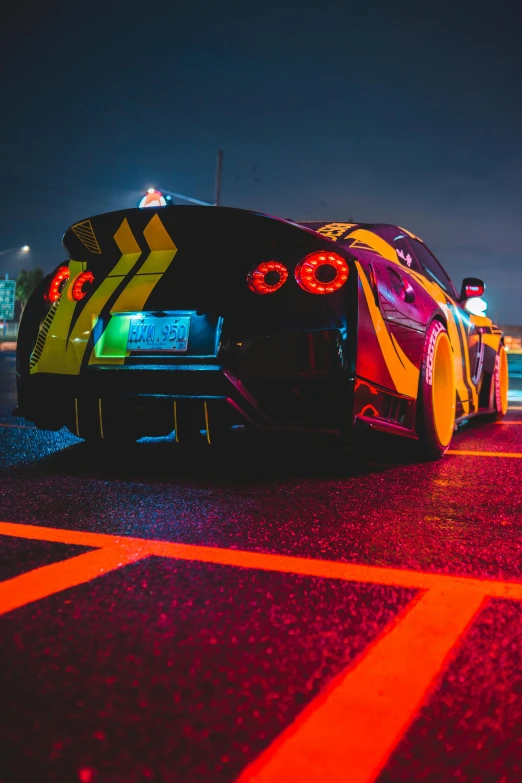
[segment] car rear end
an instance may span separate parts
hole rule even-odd
[[[176,441],[211,440],[237,427],[271,430],[304,430],[343,433],[350,427],[356,336],[357,306],[356,271],[350,256],[326,238],[292,222],[235,209],[185,206],[112,212],[82,221],[67,231],[63,241],[70,259],[55,270],[30,299],[21,325],[18,354],[19,413],[44,428],[66,427],[85,439],[160,436],[175,432]]]

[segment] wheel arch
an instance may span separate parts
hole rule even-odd
[[[439,321],[444,327],[448,332],[448,324],[446,318],[441,311],[436,311],[433,315],[426,327],[426,333],[434,321]]]

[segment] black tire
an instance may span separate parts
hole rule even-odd
[[[436,320],[429,325],[426,335],[420,372],[417,406],[417,433],[419,437],[418,448],[419,456],[426,460],[435,460],[443,456],[450,444],[455,424],[456,393],[453,351],[446,328],[440,321]]]
[[[502,420],[506,414],[508,406],[509,370],[508,372],[507,354],[503,345],[501,344],[495,360],[495,367],[492,380],[492,384],[491,395],[492,395],[491,406],[494,412],[491,416],[492,420],[497,421]]]

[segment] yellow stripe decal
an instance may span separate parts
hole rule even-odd
[[[394,248],[383,239],[372,232],[365,229],[358,229],[351,233],[347,239],[354,239],[364,245],[366,245],[384,258],[394,263],[398,263],[397,253]]]
[[[174,407],[174,417],[175,437],[175,442],[177,443],[179,442],[178,433],[177,409],[177,401],[174,401],[173,405]]]
[[[482,342],[487,346],[491,348],[497,352],[500,345],[501,335],[497,334],[482,334]]]
[[[394,336],[390,334],[379,310],[375,303],[374,297],[369,284],[359,262],[355,261],[376,335],[388,370],[392,378],[396,391],[409,397],[416,398],[418,393],[419,377],[419,371],[404,353]]]
[[[437,290],[427,291],[437,300],[446,316],[447,328],[454,355],[455,381],[457,393],[462,405],[464,414],[470,413],[469,392],[464,379],[464,360],[460,343],[459,332],[459,325],[452,306],[447,305],[445,297],[442,296],[441,289],[433,283],[432,288]],[[467,351],[466,346],[463,350]]]
[[[142,251],[130,228],[126,217],[113,237],[122,254],[121,258],[109,274],[109,276],[122,276],[130,272],[133,267],[140,256]]]
[[[207,441],[210,445],[211,443],[211,439],[210,437],[209,424],[208,407],[206,402],[205,400],[203,404],[204,406],[205,421],[206,429],[206,433]]]
[[[60,299],[57,310],[39,360],[31,369],[31,373],[46,372],[75,375],[79,373],[90,335],[105,305],[124,278],[136,265],[142,253],[141,249],[125,218],[115,234],[114,239],[122,255],[107,277],[92,294],[87,304],[83,308],[67,341],[67,336],[77,303],[69,296],[72,280],[87,267],[85,263],[71,260],[69,264],[70,276]],[[173,259],[177,249],[158,216],[154,215],[143,232],[151,251],[141,268],[139,276],[132,279],[115,304],[113,312],[129,310],[140,311],[152,290]],[[88,363],[105,363],[122,364],[127,354],[125,341],[120,355],[109,357],[97,357],[94,350]]]
[[[177,251],[176,247],[170,236],[164,227],[158,215],[156,213],[144,230],[143,234],[150,248],[151,252],[138,271],[138,274],[164,273],[169,266]]]
[[[457,455],[469,456],[484,457],[507,458],[522,458],[522,453],[516,452],[493,452],[485,451],[463,450],[451,450],[451,449],[446,452],[446,454]]]
[[[469,356],[469,351],[467,334],[463,324],[461,316],[456,307],[455,311],[457,320],[459,325],[463,343],[465,368],[467,381],[471,391],[471,403],[473,412],[478,411],[478,396],[475,385],[472,383]]]
[[[100,430],[100,435],[103,440],[104,438],[103,422],[102,413],[102,400],[98,399],[99,420]]]

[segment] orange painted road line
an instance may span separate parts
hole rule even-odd
[[[484,595],[499,596],[522,601],[522,583],[491,580],[481,580],[470,577],[449,576],[441,574],[420,572],[390,567],[375,566],[281,555],[259,553],[240,550],[221,549],[212,547],[149,541],[148,553],[163,556],[202,562],[295,574],[347,581],[362,582],[422,589],[440,588],[449,583],[479,591]]]
[[[4,522],[0,526],[0,535],[98,547],[93,551],[31,571],[0,584],[0,614],[89,581],[123,566],[153,555],[184,560],[366,583],[404,586],[422,591],[384,630],[353,664],[335,679],[240,777],[241,783],[278,783],[282,780],[314,783],[320,775],[333,782],[372,783],[413,720],[452,651],[488,596],[522,600],[522,583],[487,580],[355,564],[176,543]]]
[[[323,779],[331,783],[370,783],[375,780],[411,723],[434,681],[446,663],[448,657],[480,609],[485,599],[482,593],[459,588],[442,591],[431,590],[412,602],[365,651],[362,657],[335,679],[298,717],[262,755],[241,774],[237,783],[314,783]]]
[[[171,542],[73,530],[6,522],[0,522],[0,534],[21,538],[95,547],[121,547],[134,552],[141,557],[153,555],[189,561],[201,562],[331,579],[399,586],[425,590],[433,588],[443,589],[447,584],[456,585],[481,592],[486,595],[522,601],[522,583],[496,580],[482,580],[471,577],[421,572],[405,569],[308,558]]]
[[[20,523],[0,522],[0,534],[27,539],[69,544],[99,548],[117,545],[123,542],[127,544],[139,542],[151,543],[146,539],[139,539],[109,534],[94,533],[87,531],[81,531],[64,528],[54,528]]]
[[[502,421],[498,421],[494,422],[494,424],[499,425],[522,425],[522,421],[510,421],[500,420]]]
[[[142,556],[138,549],[130,549],[123,546],[114,546],[85,553],[75,557],[49,565],[38,568],[6,581],[0,583],[0,615],[8,612],[66,589],[82,584],[122,566],[139,560]]]
[[[464,450],[450,450],[445,453],[451,455],[459,455],[466,456],[487,457],[510,458],[522,458],[522,453],[518,452],[492,452],[486,451]]]

